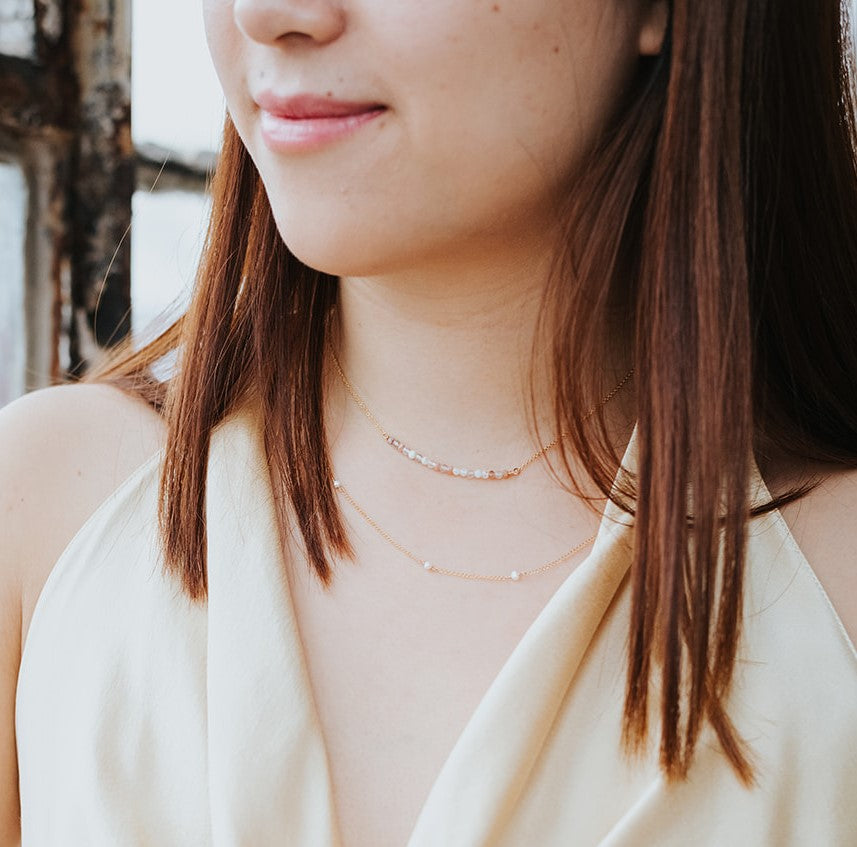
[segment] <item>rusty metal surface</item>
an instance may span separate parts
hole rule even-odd
[[[34,9],[36,22],[37,42],[37,50],[44,58],[44,51],[59,43],[64,33],[65,5],[61,0],[35,0]]]
[[[74,123],[76,94],[73,77],[51,66],[43,67],[29,60],[0,55],[0,125],[7,133],[24,137],[30,134],[57,128],[71,128]]]
[[[0,14],[24,16],[28,2],[35,28],[32,49],[11,51],[25,55],[0,55],[0,149],[20,164],[28,180],[30,203],[27,245],[27,284],[26,299],[28,388],[45,385],[69,371],[81,373],[102,348],[122,338],[130,329],[130,242],[128,236],[135,176],[135,157],[131,140],[130,81],[131,63],[130,0],[0,0]]]
[[[71,284],[72,320],[70,331],[70,366],[77,373],[87,365],[86,347],[106,347],[122,339],[131,329],[130,274],[130,243],[131,201],[135,183],[135,160],[131,132],[131,41],[130,4],[117,0],[90,0],[77,4],[71,41],[79,89],[78,114],[76,133],[75,170],[71,187],[71,229],[74,246],[71,256]]]
[[[137,185],[140,190],[153,191],[184,191],[205,192],[208,188],[208,182],[216,164],[217,155],[210,152],[194,154],[173,151],[152,143],[139,143],[135,145],[136,155]]]

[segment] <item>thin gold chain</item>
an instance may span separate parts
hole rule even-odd
[[[395,539],[374,520],[356,501],[339,479],[333,479],[334,489],[341,494],[364,521],[368,525],[387,543],[408,558],[428,571],[470,580],[491,581],[500,582],[515,581],[544,572],[563,563],[594,542],[598,534],[592,535],[561,555],[540,567],[524,571],[513,570],[509,575],[488,575],[450,569],[438,566],[417,555]]]
[[[546,445],[542,446],[523,462],[512,468],[499,471],[474,469],[449,464],[432,459],[409,447],[389,433],[375,416],[345,374],[336,354],[331,347],[331,355],[339,377],[353,401],[386,442],[408,458],[431,470],[461,478],[492,480],[501,480],[518,476],[527,468],[560,443],[567,433],[563,432]],[[599,408],[609,403],[634,375],[633,366],[615,387],[594,407],[587,412],[583,419],[589,418]]]
[[[387,440],[392,437],[384,428],[377,419],[357,392],[346,376],[336,355],[331,348],[331,353],[336,369],[341,380],[352,399],[358,407],[381,435]]]
[[[600,403],[588,410],[582,419],[586,420],[594,414],[597,409],[606,405],[616,396],[632,377],[634,373],[633,366],[624,376],[616,386],[601,399]],[[561,432],[558,436],[535,452],[515,470],[519,473],[536,461],[548,451],[557,445],[561,440],[567,436],[568,432]]]

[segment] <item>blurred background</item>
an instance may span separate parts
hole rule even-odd
[[[169,315],[178,315],[188,296],[208,216],[207,179],[215,160],[224,113],[222,96],[205,46],[200,0],[86,0],[0,0],[0,406],[29,390],[84,372],[111,345],[133,330],[142,344]],[[852,13],[857,0],[844,0]]]
[[[0,406],[27,391],[84,371],[105,349],[132,329],[146,340],[145,328],[166,309],[180,310],[188,295],[208,219],[207,178],[216,158],[225,108],[205,43],[200,2],[157,0],[92,0],[84,4],[58,0],[0,0]]]

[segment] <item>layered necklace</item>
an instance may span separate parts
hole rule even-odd
[[[516,466],[498,471],[472,468],[439,461],[407,445],[399,439],[392,436],[379,421],[348,379],[332,347],[330,353],[337,373],[351,399],[385,441],[401,455],[427,470],[461,479],[495,481],[510,480],[519,476],[560,442],[567,434],[562,432],[550,442],[542,446],[526,459]],[[332,483],[335,491],[343,497],[368,526],[388,544],[424,570],[429,572],[471,580],[513,582],[547,571],[567,561],[594,542],[597,536],[592,535],[554,559],[538,567],[527,570],[513,570],[507,575],[488,575],[442,567],[423,557],[416,554],[393,537],[368,514],[338,478],[334,478]],[[584,419],[589,417],[606,404],[629,382],[635,372],[632,367],[614,388],[594,407],[587,412]]]

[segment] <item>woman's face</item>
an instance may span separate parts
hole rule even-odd
[[[281,236],[295,255],[307,264],[336,275],[363,276],[494,255],[500,245],[517,244],[530,249],[548,233],[555,206],[576,163],[609,116],[641,53],[658,52],[665,22],[665,1],[635,0],[203,0],[210,48],[234,124],[261,174]],[[370,118],[295,121],[282,116],[295,95],[385,107]],[[302,142],[282,141],[308,131]],[[325,140],[317,137],[328,127],[335,133]]]

